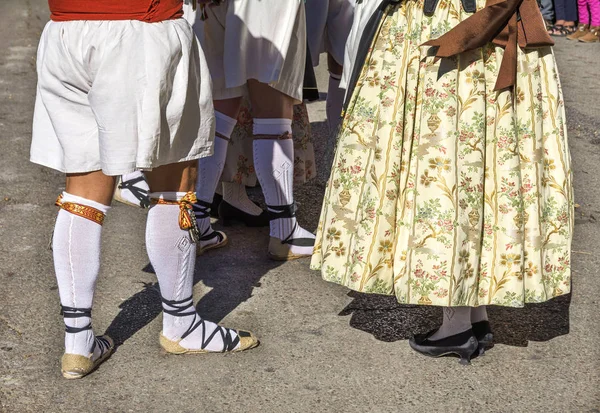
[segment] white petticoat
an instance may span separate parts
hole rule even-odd
[[[310,52],[313,65],[316,66],[319,64],[319,55],[325,52],[329,53],[338,64],[343,64],[344,58],[344,48],[353,22],[354,4],[355,0],[306,0],[306,14],[308,46]]]
[[[295,99],[299,103],[302,99],[302,91],[305,65],[306,31],[304,4],[303,0],[229,0],[219,6],[206,8],[208,17],[204,22],[198,16],[194,29],[205,52],[213,82],[213,97],[218,100],[243,96],[246,91],[246,84],[249,79],[256,79]]]
[[[42,33],[37,56],[38,83],[33,125],[31,161],[67,173],[89,172],[102,169],[106,175],[119,175],[139,169],[151,169],[162,165],[200,158],[211,154],[214,129],[214,116],[209,72],[202,52],[190,26],[183,18],[156,23],[146,23],[138,21],[89,21],[49,22]]]
[[[365,26],[375,11],[379,6],[383,0],[370,0],[357,3],[354,12],[354,17],[351,29],[347,40],[344,55],[343,74],[339,87],[347,90],[351,75],[354,68],[354,64],[356,60],[358,48]]]

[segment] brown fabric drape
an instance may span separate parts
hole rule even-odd
[[[484,46],[490,42],[505,49],[503,58],[494,90],[500,90],[514,86],[516,81],[517,67],[517,47],[530,48],[555,45],[547,31],[537,4],[535,0],[488,0],[485,7],[459,24],[451,30],[437,39],[428,41],[423,45],[439,47],[434,55],[438,58],[449,57]]]

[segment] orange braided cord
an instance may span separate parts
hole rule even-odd
[[[62,201],[62,194],[56,199],[55,205],[70,213],[76,215],[94,222],[102,226],[106,215],[101,211],[95,208],[80,204]]]
[[[189,192],[179,201],[174,201],[162,199],[152,199],[151,203],[157,204],[168,205],[179,205],[180,209],[179,220],[179,224],[180,228],[185,230],[189,230],[193,228],[195,223],[195,218],[192,213],[193,209],[193,204],[197,202],[197,198],[194,192]]]

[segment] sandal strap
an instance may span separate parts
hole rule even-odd
[[[204,201],[198,199],[193,205],[193,210],[196,218],[199,219],[209,218],[212,206],[212,203],[211,203]]]
[[[101,354],[102,354],[109,350],[111,345],[109,341],[103,337],[99,336],[95,336],[94,342],[92,346],[91,353],[93,353],[97,346],[98,347],[99,347]]]
[[[193,304],[193,297],[191,296],[187,298],[182,300],[168,300],[161,297],[163,312],[170,315],[178,317],[182,317],[197,314]],[[190,308],[192,309],[190,312]]]
[[[198,316],[196,319],[188,329],[180,338],[184,339],[199,327],[202,326],[201,348],[205,349],[215,337],[219,333],[223,343],[223,348],[222,352],[233,351],[239,342],[239,337],[236,333],[236,339],[232,339],[231,329],[226,328],[218,325],[209,336],[206,336],[207,328],[205,328],[205,320]]]
[[[210,215],[212,207],[212,202],[208,202],[200,200],[197,200],[193,205],[193,211],[196,219],[201,219],[210,218]],[[203,233],[199,234],[198,241],[208,241],[218,237],[218,242],[223,242],[224,236],[218,231],[213,230],[211,226],[209,226]]]
[[[212,228],[209,228],[200,236],[199,241],[209,241],[215,238],[218,238],[218,243],[220,243],[223,241],[224,237],[222,233],[218,231],[213,230],[210,233],[211,229]]]
[[[233,351],[239,342],[239,338],[236,334],[235,340],[232,336],[231,329],[220,326],[216,327],[212,333],[207,338],[207,328],[205,328],[205,320],[197,314],[193,304],[193,297],[192,296],[181,300],[168,300],[161,297],[163,305],[163,312],[167,314],[179,317],[194,315],[195,319],[181,337],[183,340],[199,327],[202,326],[201,348],[205,349],[215,337],[219,333],[223,343],[223,351]]]
[[[288,205],[280,205],[276,206],[272,205],[267,205],[268,216],[270,221],[283,218],[292,218],[296,216],[297,206],[295,202]]]
[[[78,308],[65,306],[61,306],[60,314],[65,318],[69,319],[74,318],[91,317],[91,308]],[[91,322],[85,326],[81,327],[74,327],[66,325],[65,327],[65,331],[72,334],[77,333],[84,331],[91,330],[92,326]]]
[[[117,186],[121,189],[126,189],[130,191],[134,197],[140,201],[140,205],[144,208],[148,208],[150,204],[149,194],[147,190],[135,186],[136,183],[144,181],[146,179],[142,176],[122,182]]]
[[[298,223],[296,221],[290,235],[280,242],[283,244],[291,245],[295,246],[306,247],[314,246],[315,240],[311,238],[292,238],[292,236],[295,232],[298,227]]]

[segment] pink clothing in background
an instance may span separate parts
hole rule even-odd
[[[589,24],[593,27],[597,27],[600,26],[600,0],[578,0],[578,4],[579,22],[582,24]]]

